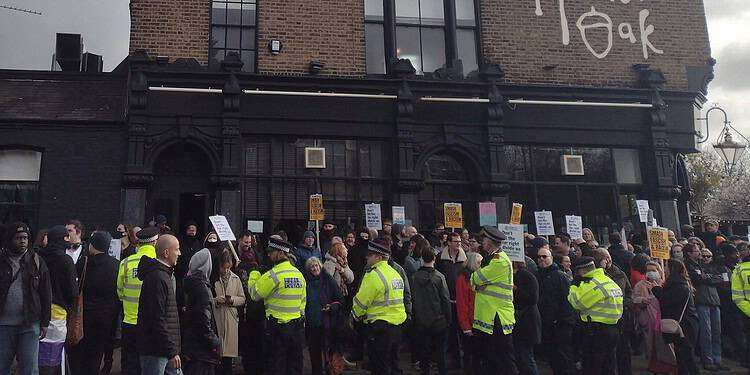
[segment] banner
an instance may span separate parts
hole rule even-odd
[[[110,245],[109,249],[108,254],[109,255],[119,260],[120,260],[121,256],[122,244],[120,239],[112,239]]]
[[[405,211],[405,207],[401,206],[393,206],[392,209],[392,218],[393,224],[397,224],[406,225]]]
[[[254,233],[263,233],[263,228],[264,224],[263,221],[248,220],[247,223],[247,230],[248,230]]]
[[[522,211],[523,205],[518,203],[513,203],[512,205],[512,209],[510,221],[510,224],[520,224],[521,220]]]
[[[649,209],[650,209],[648,200],[636,200],[636,203],[640,222],[644,223],[648,223],[648,215]]]
[[[668,229],[664,228],[652,227],[648,226],[647,229],[647,236],[651,253],[651,257],[659,259],[670,259],[670,244],[668,236]]]
[[[535,220],[537,233],[535,234],[542,236],[549,236],[555,234],[554,227],[552,212],[550,211],[535,211]]]
[[[372,229],[378,230],[382,230],[382,216],[380,204],[372,203],[370,204],[365,204],[365,213],[366,227]]]
[[[479,218],[480,226],[493,226],[497,225],[497,217],[496,204],[493,202],[479,202]]]
[[[323,198],[321,194],[310,195],[309,202],[309,212],[311,221],[317,221],[324,220]]]
[[[506,236],[506,240],[502,242],[501,250],[506,253],[511,261],[525,262],[524,249],[524,233],[522,225],[510,224],[497,224],[498,229]]]
[[[235,241],[236,239],[234,234],[225,216],[219,215],[214,216],[210,216],[209,219],[213,226],[218,236],[221,241]]]
[[[566,225],[566,229],[571,239],[582,239],[582,217],[573,215],[565,215]]]
[[[444,203],[444,226],[447,228],[463,228],[462,207],[461,203]]]

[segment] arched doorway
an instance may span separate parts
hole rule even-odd
[[[213,206],[214,196],[209,177],[212,171],[210,160],[200,148],[191,144],[180,143],[168,147],[160,152],[153,165],[154,181],[149,191],[149,197],[146,209],[146,221],[160,214],[165,215],[173,231],[179,235],[188,221],[192,220],[198,223],[200,233],[205,233],[208,214]]]
[[[445,152],[440,152],[432,155],[426,160],[422,170],[422,177],[425,182],[425,187],[418,195],[420,224],[424,229],[433,228],[438,223],[444,223],[443,210],[443,203],[462,203],[463,219],[465,228],[474,229],[478,228],[478,222],[476,184],[473,178],[474,173],[457,159]]]

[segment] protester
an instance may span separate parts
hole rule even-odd
[[[731,278],[740,260],[740,253],[736,246],[729,244],[724,244],[719,248],[723,255],[722,259],[715,259],[714,262],[717,263],[717,267],[723,270],[722,277],[724,281],[717,289],[720,300],[720,311],[721,327],[723,335],[722,340],[722,355],[740,362],[744,361],[745,357],[745,338],[743,332],[743,314],[733,302],[731,284]],[[742,242],[737,246],[747,245]]]
[[[137,235],[140,232],[141,228],[137,226],[133,226],[128,232],[128,236],[121,238],[121,250],[120,259],[121,261],[136,253],[139,243]]]
[[[630,262],[635,255],[627,249],[627,248],[623,246],[621,236],[619,232],[613,232],[610,236],[609,240],[611,244],[608,250],[614,264],[624,273],[629,276],[630,274]]]
[[[67,335],[67,323],[68,315],[72,313],[76,298],[78,294],[77,273],[73,259],[65,253],[69,247],[68,230],[63,226],[59,225],[51,228],[48,232],[48,245],[40,250],[39,254],[46,264],[49,271],[51,287],[51,308],[50,323],[46,336],[39,344],[39,374],[55,374],[60,370],[63,354],[63,349]]]
[[[239,337],[256,337],[261,339],[248,340],[244,339],[239,347],[239,352],[245,374],[250,375],[260,373],[269,368],[270,355],[266,355],[269,351],[268,338],[266,334],[266,321],[263,301],[254,301],[248,297],[247,284],[250,274],[254,271],[260,272],[263,267],[261,253],[250,247],[252,243],[247,234],[250,232],[244,232],[240,241],[241,252],[240,263],[237,267],[238,275],[243,282],[242,286],[245,293],[245,302],[244,311],[240,307]]]
[[[677,367],[673,362],[675,358],[672,350],[663,340],[661,329],[661,314],[659,301],[652,291],[653,287],[664,285],[664,273],[660,264],[654,261],[649,261],[646,265],[646,278],[633,287],[633,302],[636,313],[637,330],[643,335],[648,363],[648,371],[655,373],[665,373],[672,374],[677,372]]]
[[[318,257],[310,257],[306,262],[307,299],[305,309],[305,315],[306,323],[305,330],[310,356],[312,372],[315,375],[322,375],[326,366],[326,359],[331,358],[330,354],[335,352],[337,356],[336,366],[332,366],[326,369],[330,371],[335,369],[337,374],[341,372],[340,353],[340,338],[333,333],[341,324],[339,312],[342,305],[342,296],[340,287],[327,272],[321,272],[323,267]],[[333,245],[327,256],[334,251],[337,245]],[[330,361],[328,365],[334,365]]]
[[[202,249],[193,255],[189,263],[188,275],[184,282],[184,290],[186,294],[185,303],[185,316],[187,323],[183,332],[181,332],[182,344],[181,359],[185,375],[214,375],[216,364],[219,364],[221,356],[220,352],[222,341],[218,335],[214,312],[216,308],[212,295],[209,279],[213,266],[210,251],[206,249]]]
[[[323,259],[321,250],[315,247],[315,234],[311,231],[304,231],[303,239],[301,243],[295,248],[294,255],[297,260],[297,268],[304,273],[306,272],[306,263],[309,258],[314,257],[321,261]]]
[[[32,246],[31,245],[31,250],[36,253],[42,248],[46,246],[48,242],[47,235],[47,231],[48,230],[44,229],[39,231],[38,232]],[[13,225],[12,223],[11,226]]]
[[[701,251],[691,253],[686,261],[688,265],[688,273],[691,278],[691,282],[695,289],[695,303],[698,316],[699,327],[698,334],[698,347],[701,353],[700,357],[704,369],[711,371],[719,370],[725,371],[730,369],[722,364],[721,323],[720,300],[717,288],[724,284],[723,271],[712,264],[713,254],[708,248]],[[694,262],[698,263],[699,267],[695,268]],[[693,254],[697,254],[695,259]]]
[[[534,347],[541,343],[541,319],[537,304],[539,300],[539,285],[535,275],[526,269],[526,262],[513,262],[514,279],[513,297],[516,323],[513,330],[513,344],[520,374],[525,375],[537,375],[538,371],[534,354]]]
[[[541,319],[543,344],[542,348],[548,359],[555,375],[564,375],[573,374],[573,331],[575,324],[575,319],[573,310],[567,299],[570,287],[570,280],[560,269],[558,265],[552,261],[552,254],[548,248],[540,248],[537,259],[539,268],[538,277],[540,296],[538,304]]]
[[[646,270],[646,263],[651,260],[649,256],[641,253],[637,253],[631,261],[630,266],[630,281],[631,285],[635,285],[639,282],[645,280],[646,278],[645,274]]]
[[[211,255],[212,264],[219,264],[222,252],[227,248],[225,243],[219,240],[218,234],[214,231],[210,231],[206,236],[203,243],[204,248],[208,249]],[[212,286],[219,278],[219,272],[218,267],[215,269],[212,268],[211,273],[209,276],[209,281]]]
[[[220,278],[214,284],[214,288],[216,296],[214,300],[214,313],[217,329],[217,333],[221,340],[221,345],[218,353],[221,360],[218,373],[224,375],[232,375],[233,359],[239,357],[239,334],[240,308],[244,305],[246,300],[241,278],[232,272],[234,262],[234,258],[230,251],[226,250],[222,253],[220,267]]]
[[[466,256],[464,249],[462,247],[462,240],[460,234],[455,232],[449,232],[447,246],[442,249],[436,262],[435,267],[445,278],[450,295],[452,318],[448,321],[451,323],[448,332],[448,350],[452,368],[461,368],[461,345],[460,340],[461,334],[457,323],[455,306],[456,294],[456,280],[465,266]],[[424,253],[422,258],[424,261]]]
[[[563,256],[555,255],[554,257],[553,255],[554,263],[559,266],[559,270],[565,274],[569,281],[572,281],[573,277],[571,267],[572,263],[569,256]]]
[[[178,313],[175,295],[175,281],[173,273],[173,269],[180,255],[179,242],[176,237],[168,234],[159,235],[155,250],[155,259],[145,255],[141,259],[138,265],[137,274],[142,283],[138,306],[137,323],[137,351],[140,357],[141,375],[147,375],[178,374],[182,366],[180,354],[180,334]]]
[[[466,266],[462,271],[457,280],[456,287],[456,307],[458,324],[463,334],[462,339],[464,350],[464,368],[479,374],[479,362],[477,358],[478,347],[472,332],[472,328],[474,317],[475,292],[471,287],[470,280],[472,273],[479,269],[482,262],[482,255],[476,252],[468,252],[467,257]]]
[[[711,219],[705,222],[704,231],[700,237],[703,243],[702,247],[706,247],[713,252],[717,250],[718,248],[717,238],[724,235],[719,231],[718,221]]]
[[[672,244],[670,251],[671,259],[675,259],[677,260],[684,261],[683,248],[684,245],[678,243],[673,245]]]
[[[33,251],[29,250],[30,229],[25,223],[14,223],[9,225],[0,245],[0,374],[11,374],[11,366],[14,360],[18,362],[19,375],[39,374],[39,340],[44,339],[50,322],[51,302],[52,295],[49,271],[44,260]]]
[[[321,254],[325,254],[330,248],[332,244],[332,240],[334,236],[337,236],[336,225],[331,221],[325,221],[320,232],[320,243],[319,249]],[[304,263],[301,263],[302,265],[301,269],[304,269]],[[375,238],[377,236],[371,236],[371,238]],[[323,259],[320,255],[319,259]]]
[[[349,252],[350,251],[354,248],[354,247],[356,243],[357,237],[355,233],[350,231],[348,232],[347,232],[344,238],[344,244]]]
[[[325,262],[323,263],[323,267],[328,275],[332,277],[333,280],[338,287],[342,297],[348,296],[349,285],[354,281],[354,276],[353,272],[349,267],[347,257],[348,257],[348,253],[347,249],[343,243],[333,244],[329,251],[325,256]]]
[[[82,275],[81,282],[81,289],[83,296],[83,338],[78,344],[70,348],[69,358],[71,373],[76,374],[98,374],[105,352],[112,348],[117,324],[116,320],[119,309],[117,295],[117,281],[119,262],[108,254],[112,238],[108,232],[96,231],[91,235],[88,245],[87,254],[78,265],[78,274]]]
[[[454,312],[445,277],[441,272],[435,269],[436,256],[431,250],[422,253],[423,266],[411,277],[412,307],[413,305],[415,347],[422,374],[429,374],[433,357],[439,374],[443,375],[447,374],[446,354],[448,337]]]
[[[159,231],[159,235],[166,234],[173,234],[172,231],[171,227],[168,225],[168,221],[166,216],[162,214],[160,214],[156,216],[155,221],[155,225]]]

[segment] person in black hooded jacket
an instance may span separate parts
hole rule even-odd
[[[182,351],[184,363],[185,375],[212,375],[216,366],[219,362],[219,355],[218,350],[221,342],[218,336],[214,314],[213,299],[208,279],[212,269],[212,258],[208,249],[202,249],[193,255],[189,263],[189,270],[184,282],[184,290],[186,294],[186,321],[185,330],[182,335]]]
[[[525,268],[526,262],[513,262],[514,276],[514,290],[513,292],[516,323],[513,330],[513,341],[519,372],[524,375],[537,375],[538,371],[534,355],[534,347],[541,342],[541,319],[537,304],[539,300],[539,285],[537,280],[533,273]]]
[[[574,312],[567,300],[570,286],[570,282],[566,275],[553,260],[551,251],[545,247],[538,250],[537,259],[539,267],[537,276],[539,283],[540,296],[538,307],[541,317],[544,344],[543,351],[548,357],[552,368],[555,375],[575,373],[572,367],[573,360],[573,349],[572,334],[575,324]]]
[[[435,254],[429,250],[422,254],[423,266],[411,276],[412,307],[414,320],[415,338],[418,344],[416,349],[423,374],[430,374],[430,359],[435,354],[439,375],[447,374],[446,356],[448,333],[453,315],[449,291],[444,275],[435,269]]]

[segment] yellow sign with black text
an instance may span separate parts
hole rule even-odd
[[[313,221],[317,221],[324,220],[323,198],[321,194],[315,194],[310,196],[309,200],[309,204],[310,220]]]
[[[444,203],[444,215],[445,221],[444,226],[447,228],[463,228],[462,205],[459,203]]]

